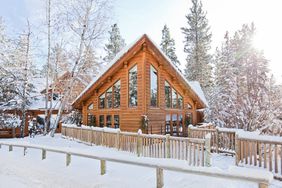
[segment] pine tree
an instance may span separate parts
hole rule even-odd
[[[117,24],[115,24],[111,26],[111,31],[109,31],[110,37],[108,42],[109,43],[105,45],[105,49],[107,53],[106,57],[103,59],[107,62],[111,62],[109,61],[113,60],[117,53],[121,51],[122,49],[126,45],[124,40],[121,35]]]
[[[217,48],[214,62],[214,83],[212,91],[210,97],[210,104],[212,113],[211,115],[213,120],[216,124],[220,126],[224,126],[229,125],[229,127],[233,127],[236,125],[236,121],[233,115],[235,113],[234,110],[236,110],[235,104],[234,102],[236,98],[236,83],[233,65],[233,56],[231,52],[232,51],[232,47],[230,43],[230,39],[227,31],[225,35],[225,41],[222,45],[220,49]]]
[[[273,121],[273,117],[270,116],[274,111],[272,107],[274,104],[270,101],[275,101],[271,91],[271,86],[268,75],[268,62],[261,51],[258,50],[252,46],[252,40],[255,33],[254,23],[250,25],[243,25],[241,29],[235,33],[234,37],[232,39],[226,34],[224,42],[221,49],[219,49],[215,61],[215,86],[213,89],[213,100],[211,118],[218,125],[227,127],[242,128],[248,131],[253,131],[265,127]]]
[[[204,12],[202,8],[202,4],[200,0],[192,0],[192,7],[190,8],[190,12],[186,17],[188,26],[181,28],[185,36],[184,47],[184,52],[188,54],[186,59],[187,63],[184,70],[186,78],[189,80],[194,80],[199,81],[205,93],[207,94],[211,83],[211,64],[210,66],[211,59],[211,55],[207,52],[210,50],[210,46],[212,34],[210,32],[210,28],[208,24],[208,21],[206,17],[206,12]]]
[[[175,43],[174,39],[171,38],[169,29],[165,24],[164,27],[162,31],[162,35],[161,48],[164,53],[168,56],[171,61],[176,67],[180,66],[180,63],[177,58],[175,51]]]

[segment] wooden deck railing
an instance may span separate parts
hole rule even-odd
[[[235,136],[236,130],[232,129],[220,128],[198,128],[190,126],[188,128],[188,137],[191,138],[204,138],[209,132],[211,135],[211,147],[212,151],[219,152],[234,154],[235,154]]]
[[[274,173],[275,177],[282,180],[282,138],[273,136],[264,136],[258,135],[254,137],[252,133],[246,134],[240,135],[240,132],[236,137],[236,165],[249,165],[263,168],[268,170]]]
[[[211,134],[211,150],[217,152],[230,153],[236,155],[236,165],[245,166],[245,165],[249,166],[260,167],[268,170],[273,172],[275,178],[282,180],[282,137],[274,136],[264,136],[257,133],[247,132],[242,130],[238,130],[225,128],[219,128],[215,129],[190,127],[188,129],[188,136],[192,138],[204,138],[205,135],[209,133]]]
[[[108,147],[112,147],[122,151],[127,151],[135,154],[139,156],[159,158],[170,158],[183,160],[187,160],[190,165],[195,166],[206,166],[210,165],[210,154],[205,152],[205,150],[210,150],[210,146],[206,143],[210,143],[209,138],[204,139],[194,138],[187,138],[175,137],[168,135],[155,135],[135,133],[126,132],[122,132],[118,130],[113,130],[100,128],[82,127],[74,127],[62,126],[62,135],[70,138],[77,139],[90,144],[100,145]]]
[[[143,167],[152,168],[156,170],[156,188],[162,188],[164,185],[164,177],[163,172],[164,170],[190,174],[217,178],[221,178],[229,180],[245,181],[257,183],[259,188],[268,188],[269,184],[273,180],[273,175],[268,172],[259,172],[256,170],[250,169],[246,169],[245,168],[243,172],[241,168],[238,173],[238,169],[232,169],[228,171],[221,171],[212,169],[207,167],[198,168],[188,167],[190,168],[171,166],[173,165],[167,165],[159,164],[142,160],[132,160],[113,157],[97,156],[90,154],[82,152],[73,151],[69,149],[57,148],[36,145],[22,144],[9,143],[5,142],[0,142],[0,149],[2,145],[8,146],[10,152],[13,151],[13,147],[22,147],[24,150],[24,155],[26,155],[27,149],[37,149],[42,151],[42,160],[46,159],[47,155],[47,151],[50,152],[61,153],[66,155],[66,166],[69,166],[71,163],[71,156],[76,156],[80,157],[93,159],[100,160],[100,174],[102,175],[106,174],[106,161],[130,165],[139,166]]]

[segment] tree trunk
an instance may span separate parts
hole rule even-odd
[[[48,51],[47,60],[46,77],[46,94],[45,111],[45,120],[44,131],[44,135],[46,135],[48,131],[48,127],[50,120],[50,116],[48,114],[48,109],[49,91],[49,83],[48,79],[49,75],[50,61],[50,45],[51,47],[50,42],[51,44],[50,35],[51,35],[50,30],[50,22],[51,22],[50,18],[51,0],[48,0],[47,16],[48,28]],[[52,97],[51,100],[52,102]]]

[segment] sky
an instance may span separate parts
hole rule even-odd
[[[242,24],[247,24],[254,22],[257,29],[256,36],[254,40],[254,45],[259,49],[263,50],[266,58],[270,61],[269,65],[272,72],[277,80],[282,84],[282,60],[280,44],[282,44],[282,26],[281,22],[282,14],[282,0],[202,0],[204,10],[207,11],[207,16],[212,34],[212,48],[211,53],[213,53],[216,47],[220,45],[223,40],[224,35],[227,30],[231,35],[237,30],[241,28]],[[187,15],[191,6],[191,0],[115,0],[113,10],[113,16],[112,23],[117,23],[120,29],[121,33],[127,44],[129,44],[144,33],[148,34],[157,44],[160,44],[161,38],[161,31],[165,23],[170,28],[171,36],[175,39],[176,45],[176,53],[183,67],[184,67],[186,55],[183,51],[184,47],[183,43],[184,37],[181,31],[180,27],[187,27],[185,15]],[[38,8],[45,1],[39,0],[0,0],[0,14],[14,33],[20,32],[21,28],[25,25],[25,19],[28,17],[34,20],[40,16],[44,16],[46,14]]]

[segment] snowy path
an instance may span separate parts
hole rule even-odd
[[[73,157],[71,165],[68,167],[65,166],[65,155],[47,152],[47,160],[41,161],[41,151],[35,150],[28,150],[27,156],[23,157],[23,148],[14,148],[14,152],[9,152],[7,147],[3,146],[0,150],[0,188],[13,187],[21,188],[56,187],[78,188],[91,187],[155,187],[155,170],[153,169],[107,162],[107,173],[103,177],[99,173],[99,161],[77,157]],[[209,188],[238,187],[257,187],[257,185],[251,183],[231,181],[215,178],[210,178],[202,176],[197,176],[165,171],[164,174],[165,187],[182,187],[205,188],[208,186]],[[112,149],[95,146],[89,146],[72,141],[60,138],[57,134],[55,138],[39,136],[34,139],[27,138],[23,139],[11,139],[6,141],[25,141],[32,144],[38,144],[50,146],[67,147],[96,154],[105,154],[111,156],[116,156],[138,160],[137,157],[126,152],[122,152]],[[220,155],[213,155],[213,164],[220,168],[225,169],[234,164],[234,158]],[[146,160],[163,161],[177,165],[188,165],[185,161],[161,159],[148,159]],[[282,187],[282,182],[273,181],[271,188],[275,188]]]

